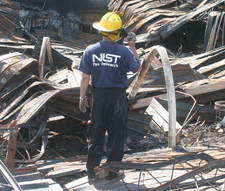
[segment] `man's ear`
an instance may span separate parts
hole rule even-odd
[[[120,32],[120,37],[125,38],[123,37],[127,37],[128,33],[123,27]]]

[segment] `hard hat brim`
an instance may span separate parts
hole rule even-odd
[[[107,32],[111,32],[119,30],[120,28],[119,29],[109,30],[108,30],[100,25],[100,22],[94,22],[92,26],[96,29],[100,31]]]

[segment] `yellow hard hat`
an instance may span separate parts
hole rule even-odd
[[[114,41],[115,41],[119,38],[120,32],[120,30],[122,26],[122,21],[120,17],[114,12],[108,12],[102,17],[100,21],[93,23],[93,27],[98,30],[104,35],[109,37],[110,38]]]

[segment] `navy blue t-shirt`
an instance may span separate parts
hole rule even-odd
[[[96,44],[88,46],[83,54],[82,59],[80,63],[79,70],[86,74],[91,75],[92,80],[92,84],[96,87],[103,88],[113,87],[124,88],[128,88],[127,81],[127,72],[132,71],[134,74],[139,69],[140,63],[139,61],[133,54],[129,49],[115,42],[102,41]]]

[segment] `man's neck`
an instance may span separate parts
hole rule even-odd
[[[105,41],[114,42],[112,39],[106,36],[103,36],[103,40],[101,41]]]

